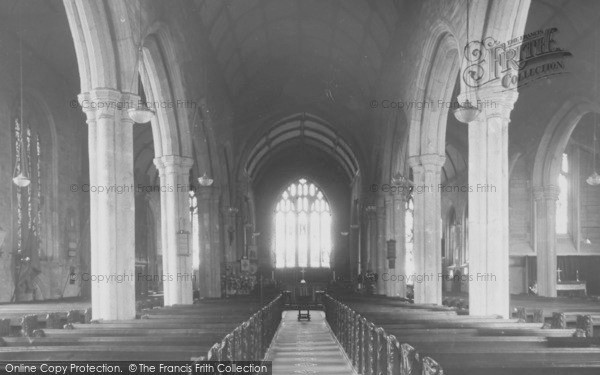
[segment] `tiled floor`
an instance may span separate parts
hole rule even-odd
[[[309,374],[344,375],[351,375],[355,373],[334,337],[326,322],[324,313],[320,311],[311,311],[311,321],[297,321],[297,311],[286,311],[283,316],[282,323],[275,337],[270,350],[267,356],[267,360],[273,361],[273,375]]]

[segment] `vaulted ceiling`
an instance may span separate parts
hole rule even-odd
[[[262,0],[228,1],[196,0],[195,4],[209,42],[220,67],[236,112],[237,133],[242,139],[260,126],[270,127],[277,118],[300,112],[311,112],[345,129],[340,129],[345,136],[357,139],[370,136],[361,120],[369,113],[367,105],[381,79],[382,68],[398,22],[398,3],[390,0],[374,1],[308,0]],[[252,129],[247,125],[254,121]]]

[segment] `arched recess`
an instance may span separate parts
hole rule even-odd
[[[542,187],[556,185],[556,179],[560,170],[561,156],[564,151],[571,136],[580,119],[586,114],[590,112],[600,113],[600,107],[594,104],[589,100],[579,96],[578,98],[570,99],[560,107],[550,121],[545,130],[537,150],[534,163],[532,180],[534,187]]]
[[[440,22],[432,31],[425,44],[422,65],[417,77],[417,98],[423,105],[422,109],[411,108],[409,116],[409,157],[429,154],[444,155],[446,129],[449,106],[444,103],[450,103],[459,68],[459,44],[447,25]]]
[[[59,247],[60,241],[52,239],[59,234],[59,217],[54,213],[58,212],[57,208],[58,202],[58,180],[56,177],[58,174],[58,142],[56,126],[50,107],[44,99],[43,95],[36,91],[32,90],[25,90],[25,96],[30,98],[32,104],[27,105],[40,111],[40,114],[44,120],[50,134],[50,140],[43,140],[50,143],[49,149],[51,150],[50,161],[50,170],[46,171],[46,178],[50,186],[49,190],[50,198],[44,203],[49,205],[49,212],[45,222],[52,224],[48,229],[48,246],[52,246],[52,248],[48,248],[47,253],[52,254],[47,257],[51,259],[59,256]]]
[[[59,244],[78,240],[68,236],[77,233],[77,217],[67,215],[65,222],[66,231],[61,233],[57,206],[58,198],[58,173],[57,131],[50,107],[41,94],[34,90],[24,89],[22,98],[16,98],[12,104],[13,112],[7,127],[11,129],[12,137],[12,165],[19,173],[24,160],[26,164],[30,183],[26,188],[18,188],[11,183],[12,197],[12,212],[7,213],[13,220],[14,274],[14,291],[12,297],[13,301],[40,300],[58,297],[52,288],[52,283],[59,283],[64,273],[62,253]],[[21,113],[21,100],[24,109]]]
[[[242,163],[241,173],[247,173],[252,180],[276,147],[280,147],[287,142],[298,139],[310,143],[328,153],[336,159],[344,169],[350,180],[360,171],[358,160],[354,152],[347,142],[325,121],[315,116],[303,113],[290,116],[279,121],[269,129],[252,145],[241,159]]]

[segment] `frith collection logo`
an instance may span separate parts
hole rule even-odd
[[[465,46],[464,55],[468,65],[463,72],[463,79],[466,85],[472,88],[479,88],[499,81],[504,91],[511,90],[527,85],[542,78],[566,73],[565,58],[573,56],[570,52],[558,47],[555,37],[558,28],[549,28],[527,34],[502,43],[490,37],[482,41],[472,41]]]

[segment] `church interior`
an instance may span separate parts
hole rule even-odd
[[[596,374],[600,373],[600,133],[600,1],[589,0],[0,0],[0,361],[177,361],[193,363],[250,361],[274,374],[366,374]],[[247,373],[266,373],[256,366]]]

